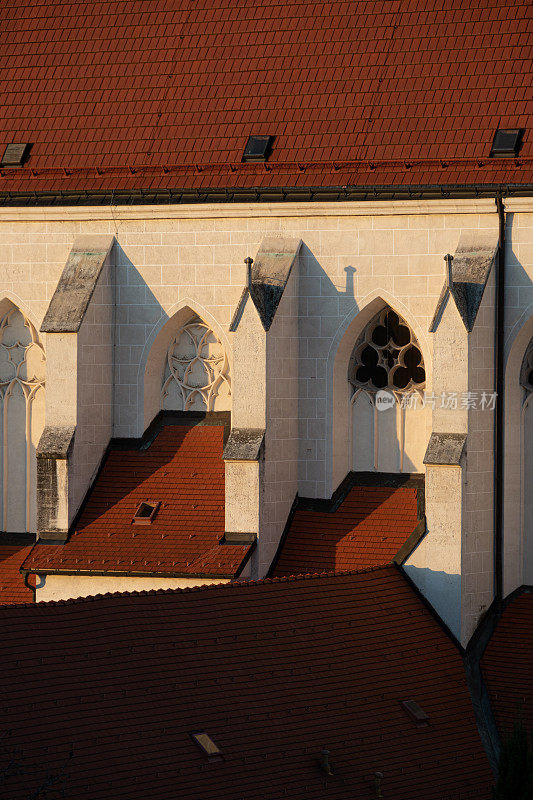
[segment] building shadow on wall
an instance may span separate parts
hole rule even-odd
[[[114,404],[115,434],[103,459],[99,471],[88,492],[72,529],[83,535],[118,529],[131,532],[131,519],[140,503],[153,500],[172,505],[172,493],[177,500],[184,492],[193,510],[196,503],[193,475],[197,472],[182,453],[188,453],[185,431],[201,423],[206,415],[195,411],[157,412],[144,432],[138,394],[139,378],[155,329],[160,330],[171,319],[142,275],[121,245],[116,241],[116,303]],[[211,422],[221,426],[220,445],[218,455],[220,463],[213,467],[223,477],[222,444],[226,423],[219,419]],[[151,376],[161,393],[166,362],[163,357],[160,374]],[[134,434],[139,428],[144,433],[139,437]]]
[[[355,284],[357,269],[351,265],[344,266],[338,272],[338,283],[333,281],[309,247],[303,243],[300,252],[300,294],[301,298],[300,309],[300,322],[307,317],[320,316],[337,320],[337,328],[339,318],[344,318],[347,314],[352,312],[354,316],[359,311],[355,298]],[[312,327],[308,333],[304,331],[303,335],[315,336],[320,335],[328,335],[324,330],[318,331]]]
[[[342,337],[362,309],[356,299],[357,289],[357,267],[349,263],[349,257],[339,258],[338,271],[331,267],[327,271],[309,247],[304,244],[301,251],[299,330],[300,334],[299,392],[300,424],[300,462],[305,470],[301,483],[306,494],[326,495],[336,486],[328,487],[326,479],[327,468],[325,450],[326,442],[335,440],[336,432],[330,430],[334,420],[328,418],[328,399],[334,388],[327,383],[333,379],[330,371],[333,348],[343,342]],[[396,430],[391,425],[387,432],[387,446],[391,453],[399,452],[400,442]],[[346,432],[346,469],[353,470],[352,426]],[[355,392],[348,379],[348,364],[346,364],[346,403]],[[357,333],[350,345],[350,351],[354,348],[361,330]],[[369,454],[368,464],[374,463],[374,452]],[[380,304],[376,296],[377,303],[371,305],[378,313]],[[349,414],[353,427],[353,411],[350,405]],[[369,412],[369,416],[373,416],[373,407]]]

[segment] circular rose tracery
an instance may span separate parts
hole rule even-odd
[[[45,374],[45,358],[43,349],[38,340],[35,329],[18,308],[14,307],[0,320],[0,398],[7,397],[16,390],[20,390],[25,397],[30,397],[44,384]]]
[[[415,388],[422,388],[425,383],[425,371],[422,355],[412,331],[402,318],[388,307],[378,313],[367,326],[355,346],[351,357],[349,371],[349,380],[357,388],[364,387],[371,390],[388,389],[399,391],[405,391]]]
[[[222,392],[230,394],[227,359],[223,345],[212,329],[200,320],[194,320],[183,327],[172,341],[167,351],[167,362],[163,384],[162,395],[163,405],[174,400],[182,410],[213,410],[215,398]]]

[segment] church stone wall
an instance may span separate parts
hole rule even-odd
[[[468,388],[477,402],[468,411],[468,426],[465,493],[462,538],[461,572],[462,578],[462,636],[465,644],[474,631],[480,617],[489,608],[494,592],[494,494],[493,490],[494,480],[494,403],[489,399],[485,406],[483,392],[487,398],[495,391],[494,356],[495,327],[494,304],[495,272],[491,270],[473,329],[469,337],[468,360]]]
[[[455,252],[462,231],[497,230],[496,208],[493,199],[348,203],[256,204],[90,208],[5,208],[0,211],[0,293],[17,302],[39,327],[75,237],[83,233],[115,235],[114,383],[113,432],[114,436],[140,436],[147,425],[139,390],[143,383],[148,345],[180,306],[188,305],[221,331],[231,362],[235,356],[230,322],[246,282],[245,256],[254,257],[265,235],[298,237],[302,240],[298,297],[291,299],[291,317],[297,300],[298,350],[298,491],[303,496],[329,497],[343,477],[348,458],[337,459],[333,446],[337,396],[333,390],[334,367],[345,333],[357,327],[358,315],[374,301],[388,302],[411,324],[425,356],[428,388],[447,386],[461,392],[465,383],[456,352],[440,364],[432,364],[433,336],[428,330],[445,276],[444,254]],[[505,200],[509,216],[506,346],[508,350],[532,312],[533,242],[533,209],[530,200]],[[474,614],[478,595],[486,596],[489,552],[467,547],[464,552],[471,595],[464,612]],[[471,430],[476,438],[473,462],[482,463],[490,438],[488,415],[480,424],[462,419],[460,413],[453,421],[453,430]],[[481,359],[464,369],[488,369],[490,294],[486,294],[487,309],[480,312],[485,329],[472,334],[472,354],[477,347]],[[481,510],[488,520],[488,508],[477,509],[474,494],[466,487],[465,521]],[[518,569],[511,566],[521,558],[516,535],[508,566],[513,574],[505,586],[517,581]],[[484,503],[490,493],[488,460],[478,474]],[[507,509],[520,488],[506,484]],[[287,467],[283,456],[275,482],[283,483]],[[250,400],[233,396],[233,408]],[[432,427],[446,421],[436,412]],[[91,394],[86,410],[100,402]],[[490,532],[483,522],[485,541]],[[346,352],[354,343],[345,340]],[[83,381],[91,381],[89,368]]]

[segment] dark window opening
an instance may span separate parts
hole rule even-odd
[[[271,152],[274,136],[250,136],[245,147],[242,161],[247,162],[257,161],[262,162],[267,160]]]
[[[132,519],[132,523],[137,524],[150,524],[153,520],[160,506],[160,502],[150,502],[146,501],[141,503],[138,507]]]
[[[352,354],[349,373],[349,378],[354,387],[364,387],[370,390],[390,389],[400,391],[423,388],[425,384],[425,370],[421,351],[414,335],[403,319],[390,308],[385,308],[374,317],[364,330],[356,345]]]
[[[490,156],[493,157],[515,157],[518,153],[521,144],[523,129],[504,130],[500,129],[496,131],[493,141]]]
[[[419,704],[411,700],[409,700],[400,702],[403,708],[411,718],[416,723],[418,727],[429,725],[429,717],[419,705]]]

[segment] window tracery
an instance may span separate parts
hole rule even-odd
[[[10,303],[10,308],[0,319],[0,441],[3,445],[0,460],[1,466],[0,529],[17,532],[35,530],[35,483],[36,467],[35,448],[44,424],[45,355],[36,331],[32,324],[18,308]]]
[[[19,386],[26,399],[40,387],[44,384],[44,366],[45,362],[44,351],[38,340],[36,331],[32,325],[18,309],[14,307],[0,320],[0,397],[4,403],[7,397]]]
[[[406,392],[416,389],[422,389],[425,385],[425,370],[422,354],[415,337],[408,324],[395,312],[388,307],[381,311],[368,323],[355,346],[351,357],[349,369],[349,381],[356,390],[362,388],[372,391],[387,389],[397,392]]]
[[[527,395],[533,393],[533,338],[527,348],[523,361],[520,376],[520,383],[525,390]]]
[[[180,410],[215,410],[216,398],[228,398],[231,393],[229,374],[229,365],[223,344],[211,328],[198,317],[181,328],[169,345],[162,389],[162,407]]]

